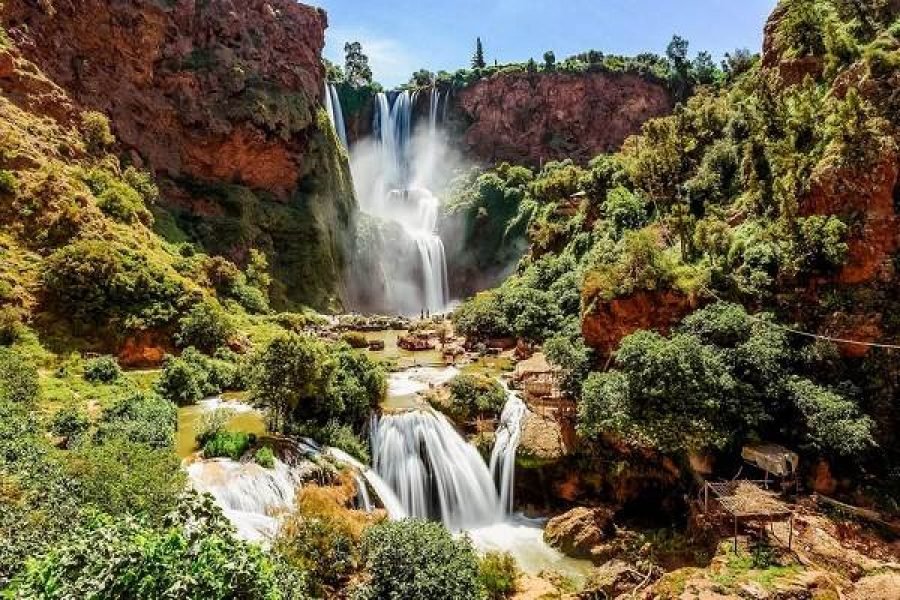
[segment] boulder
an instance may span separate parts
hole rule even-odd
[[[594,549],[615,536],[616,528],[613,519],[614,511],[604,507],[578,507],[551,519],[547,524],[544,533],[544,540],[550,545],[567,555],[575,558],[590,559]]]

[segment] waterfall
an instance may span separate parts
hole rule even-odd
[[[403,413],[374,418],[371,430],[373,465],[374,469],[394,491],[408,515],[421,518],[438,519],[452,530],[466,529],[492,524],[503,517],[496,489],[486,466],[476,448],[465,441],[444,416],[433,411],[410,411]]]
[[[502,412],[499,426],[496,432],[494,445],[490,460],[490,470],[493,480],[498,484],[500,496],[500,504],[506,513],[512,512],[516,453],[520,440],[522,423],[527,411],[527,407],[517,393],[507,388],[507,401]]]
[[[414,137],[413,113],[417,97],[415,92],[403,91],[398,93],[379,93],[376,98],[373,125],[375,143],[372,150],[377,156],[369,157],[367,151],[356,149],[353,168],[354,181],[363,211],[386,223],[398,225],[403,237],[389,241],[392,246],[381,249],[380,261],[387,280],[389,310],[415,315],[424,309],[434,313],[442,312],[450,300],[444,244],[437,233],[439,202],[428,187],[437,169],[438,110],[439,94],[432,90],[428,128]]]
[[[349,148],[344,118],[343,111],[337,89],[333,84],[326,82],[324,93],[324,102],[331,122],[338,137],[345,148]]]

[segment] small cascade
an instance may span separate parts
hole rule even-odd
[[[342,107],[337,89],[333,84],[326,82],[324,93],[324,102],[331,122],[338,137],[345,148],[349,148],[348,140],[343,113]]]
[[[196,491],[210,493],[243,538],[255,540],[264,539],[273,536],[278,527],[278,516],[292,510],[297,488],[301,485],[309,465],[292,467],[277,458],[273,468],[265,468],[253,462],[240,462],[224,459],[199,460],[190,464],[186,468],[189,480]]]
[[[491,524],[502,518],[497,492],[486,466],[475,447],[467,443],[444,416],[433,411],[410,411],[373,419],[371,431],[373,463],[374,469],[393,490],[409,516],[439,520],[452,530],[467,529]]]
[[[373,470],[340,449],[329,447],[325,451],[338,460],[355,468],[372,488],[391,519],[400,520],[409,516],[401,502],[388,484]],[[363,494],[368,495],[368,490],[364,490]],[[365,489],[365,485],[361,485],[359,489]]]
[[[495,441],[489,464],[490,472],[494,482],[498,485],[500,497],[500,505],[506,514],[512,513],[514,497],[515,458],[521,435],[522,423],[527,411],[527,407],[517,392],[507,388],[507,401],[502,412],[500,422],[495,434]]]

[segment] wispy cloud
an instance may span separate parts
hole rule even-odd
[[[350,28],[330,27],[326,32],[326,45],[325,54],[328,59],[338,64],[344,64],[344,43],[358,41],[362,44],[364,53],[368,56],[376,80],[388,87],[392,87],[408,81],[411,75],[417,68],[414,55],[403,43],[394,38],[379,35],[361,28]]]

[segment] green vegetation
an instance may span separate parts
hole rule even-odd
[[[202,450],[205,458],[210,458],[225,457],[236,461],[240,459],[256,441],[254,435],[241,432],[232,432],[223,430],[215,433],[203,442]]]
[[[515,559],[508,553],[490,551],[486,553],[483,557],[479,558],[479,571],[478,578],[487,600],[501,600],[513,596],[517,589],[517,582],[519,571]]]
[[[118,363],[114,357],[110,356],[101,356],[85,362],[83,376],[86,381],[96,383],[104,383],[108,384],[117,381],[122,375],[122,371]]]
[[[364,562],[372,577],[371,582],[360,591],[360,597],[373,599],[380,598],[403,598],[411,600],[429,600],[435,598],[445,598],[449,600],[469,600],[479,597],[478,563],[476,554],[467,538],[456,539],[440,524],[415,520],[407,520],[396,522],[386,522],[369,529],[363,539],[363,556]]]
[[[236,332],[235,325],[226,311],[216,302],[212,300],[207,300],[198,304],[179,320],[179,331],[175,337],[177,343],[183,347],[194,347],[204,352],[211,354],[221,347],[225,346]]]
[[[473,373],[462,373],[451,380],[449,386],[452,404],[448,408],[450,413],[460,420],[469,420],[479,417],[495,418],[499,416],[506,401],[506,393],[503,387],[496,379]]]
[[[254,461],[261,466],[270,469],[275,467],[275,455],[272,449],[268,446],[264,446],[256,451],[254,455]]]

